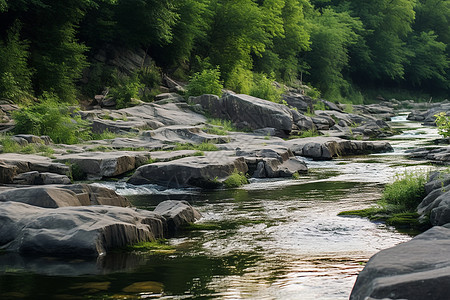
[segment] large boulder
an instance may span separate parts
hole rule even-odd
[[[104,177],[111,177],[118,176],[132,170],[141,165],[150,158],[150,153],[139,151],[119,151],[115,152],[92,152],[68,154],[59,156],[58,161],[76,165],[89,179],[100,179]]]
[[[58,184],[70,184],[71,182],[70,178],[66,175],[63,175],[46,172],[40,173],[36,171],[29,171],[31,172],[22,173],[18,175],[13,178],[13,184],[32,185],[37,185]]]
[[[128,208],[107,206],[73,207],[64,207],[52,209],[38,207],[19,202],[5,202],[0,204],[0,249],[13,252],[17,252],[25,255],[78,256],[93,256],[104,255],[108,250],[143,241],[149,241],[164,237],[164,229],[165,219],[157,214],[147,211]]]
[[[409,241],[389,249],[383,250],[372,257],[358,277],[355,284],[350,297],[350,300],[381,299],[436,300],[447,299],[450,292],[450,262],[449,258],[450,248],[450,226],[441,227],[436,226],[431,229]]]
[[[198,104],[213,117],[227,119],[231,120],[240,128],[256,129],[270,127],[285,132],[291,132],[293,124],[293,118],[290,109],[284,105],[275,103],[247,95],[241,94],[236,95],[228,94],[219,99],[217,97],[206,95],[190,99],[190,104]]]
[[[243,157],[230,156],[234,154],[226,151],[205,152],[205,156],[192,157],[188,157],[166,162],[159,162],[146,165],[139,167],[133,175],[128,181],[128,183],[140,185],[153,183],[165,186],[178,187],[194,186],[207,188],[210,187],[217,187],[220,183],[220,181],[232,174],[235,170],[239,172],[246,173],[248,168]]]
[[[444,225],[450,223],[450,175],[443,173],[436,172],[432,173],[428,182],[425,186],[425,191],[427,194],[426,196],[418,206],[417,210],[419,214],[425,217],[428,216],[432,225]]]

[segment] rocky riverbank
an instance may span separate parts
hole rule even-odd
[[[99,134],[108,133],[111,138],[92,141],[77,145],[55,145],[46,137],[19,135],[11,138],[22,146],[46,144],[53,152],[49,157],[28,154],[6,153],[0,154],[0,181],[3,185],[0,195],[0,213],[4,218],[0,243],[1,249],[27,254],[64,255],[101,255],[113,248],[167,236],[184,224],[195,221],[200,216],[185,202],[165,202],[153,212],[134,209],[126,199],[108,190],[85,184],[70,184],[75,179],[98,180],[121,177],[128,178],[128,183],[137,185],[153,183],[165,187],[181,187],[220,188],[234,173],[253,178],[293,177],[308,171],[306,164],[299,156],[320,160],[328,160],[341,156],[393,151],[389,142],[368,140],[369,138],[390,135],[392,131],[384,121],[393,115],[393,105],[358,106],[354,113],[345,113],[343,107],[320,99],[329,110],[311,112],[313,100],[294,91],[285,96],[290,106],[275,103],[245,95],[225,94],[222,98],[208,94],[187,100],[173,93],[159,95],[155,103],[142,103],[133,107],[115,110],[97,106],[77,113],[90,123],[93,131]],[[218,124],[211,117],[226,120]],[[304,132],[317,136],[304,138]],[[229,121],[231,128],[224,126]]]
[[[436,172],[430,175],[429,181],[425,186],[426,196],[417,208],[417,212],[424,218],[429,218],[431,223],[434,227],[416,237],[410,241],[380,252],[371,258],[364,269],[359,275],[352,292],[350,299],[354,300],[371,299],[429,299],[433,300],[446,299],[450,291],[450,264],[449,260],[450,246],[450,175]]]

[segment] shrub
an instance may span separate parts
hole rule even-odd
[[[220,74],[219,67],[215,69],[207,69],[200,72],[194,74],[189,82],[187,86],[187,96],[199,96],[205,94],[212,94],[216,95],[221,96],[223,87],[223,85],[220,79]]]
[[[32,106],[27,107],[13,113],[13,118],[16,122],[15,131],[18,135],[24,133],[38,135],[49,135],[53,141],[57,143],[72,144],[79,142],[80,139],[89,139],[89,133],[87,130],[87,123],[78,116],[71,116],[71,108],[64,104],[58,102],[54,94],[48,93],[44,93],[40,102]]]
[[[410,211],[415,210],[419,204],[425,196],[425,191],[424,186],[427,181],[428,175],[424,173],[412,172],[406,172],[400,175],[396,175],[396,180],[392,184],[388,184],[385,189],[383,193],[382,200],[381,204],[385,203],[388,205],[394,205],[397,211],[405,210]]]
[[[443,136],[444,137],[449,137],[450,135],[450,122],[449,118],[446,114],[445,112],[440,112],[440,113],[435,115],[436,119],[436,126],[437,124],[439,134]]]
[[[247,184],[249,183],[247,177],[241,172],[236,171],[238,170],[234,170],[233,173],[222,183],[228,188],[232,188],[239,187],[245,184]]]
[[[267,100],[278,103],[281,103],[281,95],[284,91],[282,89],[278,88],[274,85],[274,80],[270,78],[266,77],[266,75],[262,74],[257,74],[255,73],[253,77],[254,81],[252,88],[250,90],[250,95],[259,98]]]
[[[121,108],[125,108],[131,106],[132,102],[132,98],[137,98],[141,89],[143,89],[145,86],[141,83],[137,74],[132,75],[134,76],[117,75],[116,80],[118,84],[110,89],[110,95],[114,97],[116,102],[116,108],[120,109]]]

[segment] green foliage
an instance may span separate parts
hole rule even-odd
[[[385,188],[382,198],[382,202],[389,206],[390,204],[398,208],[395,210],[415,210],[417,206],[425,196],[425,191],[424,186],[428,179],[428,175],[423,173],[406,172],[402,175],[397,174],[395,180],[392,184],[388,184]]]
[[[232,174],[226,179],[223,182],[224,186],[228,188],[235,188],[249,183],[247,177],[241,172],[236,171],[238,170],[234,170]]]
[[[296,172],[292,174],[292,178],[296,180],[299,180],[300,178],[300,174],[297,172]]]
[[[416,211],[418,204],[422,201],[425,196],[425,191],[424,186],[427,180],[428,174],[417,172],[405,172],[404,174],[398,175],[393,183],[386,186],[381,199],[376,206],[361,210],[339,212],[339,215],[351,215],[355,216],[366,217],[374,221],[383,221],[387,224],[401,228],[409,228],[424,231],[430,227],[429,220],[420,220]]]
[[[2,145],[2,153],[12,153],[33,154],[37,154],[49,157],[53,157],[54,151],[52,147],[42,144],[36,143],[32,143],[22,146],[15,141],[9,136],[0,136],[0,145]]]
[[[31,96],[32,90],[31,81],[32,71],[28,66],[28,61],[30,54],[28,51],[28,44],[20,39],[19,31],[21,26],[20,23],[16,23],[8,30],[5,41],[0,40],[0,98],[6,98],[12,100],[17,103],[21,103],[26,102]]]
[[[441,113],[435,115],[436,119],[436,126],[437,124],[439,134],[443,136],[445,138],[450,136],[450,121],[449,116],[447,116],[445,112],[441,112]]]
[[[267,77],[263,74],[254,74],[254,82],[252,87],[250,90],[250,95],[259,98],[267,100],[278,103],[281,103],[281,95],[284,91],[282,89],[278,88],[274,85],[273,79]]]
[[[223,87],[222,83],[220,79],[220,72],[218,68],[214,69],[207,69],[193,75],[187,86],[187,96],[199,96],[205,94],[212,94],[216,95],[221,96]]]
[[[13,118],[16,124],[14,131],[18,134],[23,133],[38,135],[48,135],[56,143],[73,144],[77,143],[81,139],[89,139],[89,135],[86,122],[76,115],[72,116],[72,111],[69,106],[59,103],[55,95],[50,93],[44,93],[39,103],[22,109],[13,113]]]
[[[138,97],[140,92],[145,86],[141,83],[137,74],[131,76],[127,76],[122,74],[116,74],[116,80],[117,84],[110,89],[110,95],[114,97],[116,102],[116,108],[121,109],[119,108],[124,108],[128,107],[132,105],[132,99]]]

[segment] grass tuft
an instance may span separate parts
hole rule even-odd
[[[232,188],[239,187],[243,185],[248,184],[249,182],[246,176],[242,172],[238,172],[236,169],[223,183],[227,188]]]

